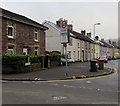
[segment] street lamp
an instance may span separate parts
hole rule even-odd
[[[95,26],[97,25],[101,25],[101,23],[95,23],[94,26],[94,32],[93,36],[94,34],[93,38],[95,41]],[[95,59],[95,44],[94,45],[94,49],[93,47],[94,51],[93,49],[94,53],[93,51],[94,56],[93,56]]]
[[[97,25],[101,25],[101,23],[95,23],[94,26],[94,40],[95,38],[95,26]]]

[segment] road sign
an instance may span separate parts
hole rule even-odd
[[[62,20],[64,21],[61,21],[60,26],[62,34],[63,33],[67,33],[67,20]]]
[[[68,31],[67,24],[67,20],[62,20],[60,24],[61,34],[61,43],[68,43]]]

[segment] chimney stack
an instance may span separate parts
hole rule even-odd
[[[87,33],[87,35],[90,39],[91,37],[91,32]]]
[[[102,41],[104,41],[103,37],[101,40]]]
[[[99,40],[99,36],[97,36],[96,35],[95,40]]]
[[[114,41],[112,41],[112,45],[116,45],[118,44]]]
[[[109,40],[109,44],[111,44],[111,40]]]
[[[81,30],[81,34],[84,35],[86,34],[86,30]]]
[[[73,29],[73,26],[74,25],[70,24],[67,26],[70,31],[74,30]]]

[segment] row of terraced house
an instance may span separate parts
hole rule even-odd
[[[2,23],[2,28],[1,26],[2,34],[2,54],[16,54],[35,55],[45,55],[52,52],[56,52],[61,54],[65,54],[65,51],[63,45],[61,43],[60,21],[62,21],[61,19],[57,20],[56,23],[51,22],[49,21],[45,21],[41,24],[30,19],[24,16],[11,12],[7,10],[2,9],[2,14],[0,14],[0,19]],[[87,33],[84,29],[79,32],[74,31],[73,26],[74,25],[68,24],[68,28],[70,31],[69,38],[69,42],[67,45],[67,56],[70,62],[71,60],[72,62],[79,61],[88,61],[94,59],[92,58],[97,58],[104,55],[105,56],[111,56],[111,57],[115,55],[115,53],[120,53],[120,49],[117,45],[116,42],[108,41],[110,42],[105,42],[104,39],[101,39],[101,41],[97,35],[94,40],[91,37],[91,32]]]
[[[91,37],[91,32],[86,33],[86,31],[84,30],[79,31],[81,32],[77,32],[73,30],[73,26],[72,24],[68,24],[68,29],[70,30],[69,39],[69,43],[67,45],[67,53],[69,61],[73,62],[78,61],[87,61],[98,58],[101,56],[111,56],[111,57],[115,55],[115,53],[120,53],[120,49],[117,45],[116,42],[109,41],[108,43],[103,39],[100,40],[98,36],[96,36],[94,40]],[[57,51],[63,54],[65,54],[65,50],[64,49],[63,44],[61,44],[61,40],[60,33],[61,35],[60,28],[60,21],[63,21],[63,19],[60,19],[55,22],[57,23],[54,23],[49,21],[45,21],[44,20],[43,25],[49,28],[50,29],[46,31],[46,49],[48,52]]]

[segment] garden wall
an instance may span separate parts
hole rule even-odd
[[[13,55],[15,56],[5,55],[7,56],[3,56],[2,61],[3,59],[2,66],[2,73],[5,74],[21,73],[31,72],[34,71],[38,71],[43,69],[55,67],[60,66],[60,58],[59,54],[57,57],[57,55],[41,56],[19,56]],[[29,59],[29,63],[28,61]]]

